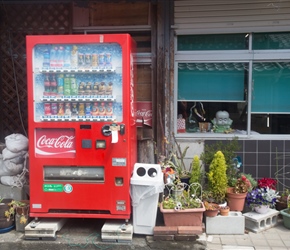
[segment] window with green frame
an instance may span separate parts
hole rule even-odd
[[[212,133],[212,127],[217,111],[227,111],[232,121],[231,128],[233,133],[278,134],[290,134],[290,103],[289,99],[290,91],[290,33],[259,33],[251,34],[253,43],[249,45],[249,34],[213,35],[193,35],[177,37],[177,53],[187,51],[192,56],[193,60],[182,60],[182,55],[178,60],[176,65],[177,79],[177,129],[177,133],[195,133],[204,132],[198,124],[208,122],[207,132]],[[203,52],[215,50],[212,59],[200,61],[199,57],[194,55]],[[254,60],[255,56],[249,56],[249,59],[239,58],[242,50],[247,56],[265,52],[267,59]],[[289,54],[289,59],[282,60],[275,56],[275,51],[281,50]],[[223,55],[229,51],[234,60],[225,60]],[[269,57],[267,51],[271,51],[273,58]]]

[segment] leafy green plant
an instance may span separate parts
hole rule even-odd
[[[202,179],[202,171],[200,161],[198,156],[196,154],[193,158],[191,166],[191,172],[190,179],[190,183],[200,183],[201,185]]]
[[[184,190],[183,193],[178,199],[170,197],[171,196],[166,197],[163,202],[162,205],[164,209],[170,209],[181,210],[195,208],[200,208],[202,203],[200,199],[191,196],[189,191]]]
[[[196,154],[193,158],[191,166],[191,173],[189,182],[190,184],[197,183],[202,184],[202,177],[203,175],[199,158]],[[201,195],[201,190],[197,190],[196,195],[199,196]],[[194,188],[192,185],[191,190],[192,194],[194,192]]]
[[[5,217],[7,217],[7,221],[8,221],[14,217],[15,213],[17,208],[23,208],[29,205],[26,203],[20,201],[12,200],[8,205],[10,206],[9,210],[6,210],[5,213]],[[23,212],[22,213],[20,216],[20,222],[21,224],[25,224],[27,222],[27,218],[25,216]]]
[[[206,210],[219,210],[219,208],[220,208],[218,204],[207,202],[209,201],[204,201],[204,205]]]
[[[281,202],[287,203],[288,198],[290,194],[290,190],[286,188],[285,188],[281,194],[278,200]]]
[[[226,172],[227,168],[226,162],[223,154],[221,151],[217,151],[213,158],[212,162],[210,163],[209,170],[208,175],[207,173],[208,179],[208,190],[212,192],[215,202],[220,203],[224,202],[226,193],[227,185],[228,187],[227,180],[227,176]]]
[[[213,191],[205,190],[202,192],[202,201],[206,201],[211,203],[214,202],[214,196],[212,192]]]
[[[234,137],[232,140],[222,141],[217,141],[216,143],[212,144],[205,144],[204,152],[200,154],[200,159],[207,165],[209,165],[212,161],[216,152],[221,151],[224,155],[225,160],[227,165],[228,165],[232,164],[232,160],[236,157],[236,153],[240,148],[240,146],[238,142],[238,137]]]
[[[237,152],[240,148],[240,146],[238,142],[238,137],[234,137],[232,140],[222,141],[218,141],[215,143],[210,145],[206,144],[203,153],[201,153],[200,158],[205,165],[209,166],[213,159],[217,151],[221,151],[223,153],[227,167],[226,173],[227,175],[228,182],[228,186],[229,186],[233,187],[238,177],[238,170],[235,166],[233,160],[236,156]]]

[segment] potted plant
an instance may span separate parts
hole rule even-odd
[[[29,205],[29,201],[19,201],[13,200],[7,205],[9,206],[7,210],[5,212],[5,216],[7,219],[7,221],[14,220],[15,218],[16,226],[16,231],[24,231],[25,226],[28,224]]]
[[[229,206],[231,211],[241,211],[244,209],[245,199],[247,195],[248,191],[252,190],[252,185],[251,181],[247,178],[245,174],[241,174],[241,176],[234,181],[236,182],[233,182],[234,187],[229,187],[228,186],[226,195],[227,199],[228,206]]]
[[[223,154],[221,151],[217,151],[209,167],[209,172],[207,173],[208,181],[208,190],[212,193],[215,203],[216,203],[220,204],[225,202],[225,198],[227,186],[227,178],[226,171],[227,167],[225,159]]]
[[[205,210],[203,203],[199,198],[194,195],[190,195],[190,187],[188,190],[184,190],[182,195],[177,198],[174,198],[169,195],[161,202],[160,206],[160,210],[163,214],[164,222],[165,226],[202,226],[203,213]],[[200,188],[201,189],[200,184],[196,183]]]
[[[277,181],[271,178],[264,178],[259,180],[258,181],[258,187],[255,188],[248,192],[246,198],[246,204],[258,213],[266,213],[270,210],[268,209],[275,206],[276,201],[278,197],[278,192],[276,192],[276,187],[275,189],[276,182]]]
[[[285,188],[282,193],[281,193],[276,201],[276,205],[275,206],[276,210],[280,211],[287,208],[288,207],[287,205],[287,201],[290,194],[290,190]]]
[[[228,206],[223,206],[219,208],[219,211],[221,216],[228,216],[229,215],[230,207]]]
[[[290,229],[290,195],[288,195],[287,200],[287,208],[284,209],[280,211],[281,216],[282,214],[283,219],[283,223],[286,228]]]
[[[190,175],[189,184],[198,183],[202,184],[202,179],[203,175],[202,171],[199,157],[196,154],[193,158],[191,166],[191,173]],[[196,194],[199,198],[201,194],[198,189],[197,191],[198,193]],[[190,186],[193,188],[194,188],[194,186]],[[193,191],[192,189],[191,191]]]
[[[8,199],[0,198],[0,229],[8,228],[13,226],[14,224],[14,218],[10,220],[7,220],[7,217],[5,215],[5,211],[9,209],[11,207],[7,204],[12,201],[12,199]]]
[[[218,212],[219,214],[219,209],[220,209],[219,205],[215,203],[211,203],[206,201],[204,201],[205,213],[204,211],[205,216],[209,217],[213,217],[217,216]]]
[[[187,169],[185,164],[184,159],[189,148],[189,146],[186,146],[182,151],[180,146],[173,135],[176,147],[175,147],[171,145],[171,147],[167,149],[167,156],[161,155],[159,157],[159,162],[164,172],[171,175],[171,178],[173,174],[173,181],[176,176],[178,176],[181,181],[186,183],[189,184],[189,180],[191,171],[191,168]],[[187,179],[187,181],[185,180],[183,179]],[[165,184],[169,182],[167,180],[167,182]]]
[[[180,181],[179,177],[176,177],[173,183],[173,185],[169,185],[170,188],[169,193],[170,193],[172,198],[177,199],[183,195],[183,191],[184,191],[187,185],[187,184]]]

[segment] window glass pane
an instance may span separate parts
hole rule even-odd
[[[252,106],[251,111],[257,113],[290,113],[290,103],[289,99],[290,89],[290,62],[271,62],[266,63],[253,63],[253,83],[252,102]]]
[[[263,134],[290,134],[290,115],[288,114],[252,114],[251,117],[251,130],[258,133]]]
[[[201,132],[214,133],[212,129],[213,127],[213,119],[216,118],[216,113],[219,111],[226,111],[229,113],[229,117],[232,121],[231,128],[236,131],[234,133],[246,134],[247,120],[247,107],[246,102],[196,102],[178,101],[178,118],[179,116],[177,127],[178,127],[177,132],[182,133],[186,132],[191,133]],[[209,123],[209,127],[207,124],[207,129],[203,127],[204,123]],[[186,126],[182,130],[182,124]],[[199,124],[202,123],[202,125]]]
[[[202,101],[207,100],[212,101],[216,100],[241,101],[245,100],[245,89],[247,88],[248,72],[248,64],[240,63],[178,63],[178,100],[189,100]]]
[[[253,35],[253,49],[256,50],[276,49],[290,49],[290,33],[256,33],[254,34]]]
[[[181,35],[177,37],[177,50],[181,51],[190,50],[241,50],[248,49],[248,34],[216,34],[214,35]]]

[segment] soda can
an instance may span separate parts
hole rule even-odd
[[[70,94],[73,95],[78,95],[78,88],[75,76],[73,75],[71,75],[70,80]]]
[[[85,82],[81,82],[78,88],[78,95],[84,95],[85,93],[85,89],[86,85]]]
[[[70,80],[70,76],[69,75],[65,75],[64,80],[64,95],[66,96],[70,96],[71,94]]]
[[[64,114],[64,103],[58,103],[58,111],[57,115],[59,116],[63,116]]]
[[[65,115],[67,116],[71,116],[71,112],[72,114],[71,109],[71,103],[65,103]]]
[[[92,66],[93,68],[97,68],[98,66],[98,54],[97,53],[93,53],[92,56]]]
[[[78,112],[77,103],[72,103],[71,115],[74,117],[78,115]]]
[[[95,104],[94,102],[91,110],[91,114],[94,116],[97,116],[99,113],[98,106],[98,102],[95,102]]]
[[[90,116],[91,114],[91,104],[90,103],[86,103],[85,108],[85,114],[86,116]]]
[[[58,111],[57,103],[51,103],[51,114],[53,115],[57,115]]]
[[[71,62],[71,68],[77,68],[78,64],[78,47],[75,45],[73,45],[71,52],[71,56],[70,60]]]
[[[106,60],[105,62],[105,57],[104,53],[100,53],[102,54],[99,54],[98,63],[99,61],[98,65],[100,69],[104,69],[105,68]]]
[[[79,53],[78,56],[78,65],[79,67],[83,67],[85,65],[85,61],[84,54],[83,53]]]
[[[78,115],[80,116],[84,116],[85,114],[85,108],[84,103],[79,103],[78,110]]]
[[[105,59],[106,69],[111,69],[112,67],[112,58],[111,53],[106,53],[105,55]]]
[[[87,82],[85,89],[85,95],[91,95],[92,93],[92,83],[91,82]]]
[[[99,104],[99,115],[104,116],[106,114],[105,103],[103,102]]]
[[[97,82],[95,82],[92,87],[92,95],[98,95],[99,83]]]
[[[86,53],[85,56],[85,63],[86,67],[91,67],[92,63],[92,55],[90,53]]]
[[[44,103],[44,114],[47,115],[51,115],[51,104],[49,103]]]

